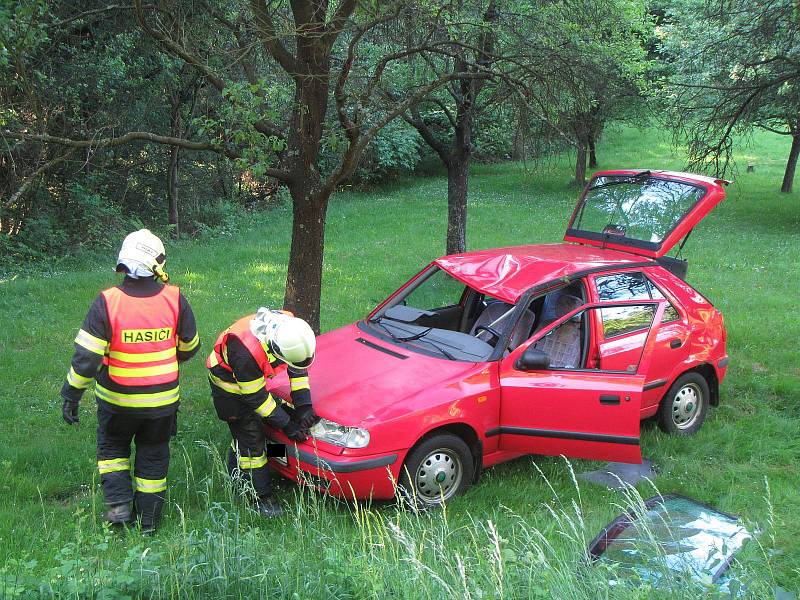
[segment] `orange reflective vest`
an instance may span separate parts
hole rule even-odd
[[[125,387],[143,387],[158,386],[162,389],[170,384],[178,385],[177,334],[180,300],[179,288],[166,284],[159,293],[150,297],[132,297],[115,287],[101,292],[105,299],[112,335],[107,354],[103,360],[110,382]]]
[[[266,350],[259,339],[250,332],[250,323],[256,314],[251,314],[238,320],[220,334],[215,342],[214,347],[207,360],[206,366],[210,369],[218,365],[229,372],[233,372],[227,360],[227,340],[230,335],[235,335],[253,357],[266,378],[274,377],[275,372],[271,364],[274,359]]]

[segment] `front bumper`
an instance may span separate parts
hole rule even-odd
[[[286,444],[286,459],[271,458],[268,464],[282,476],[298,483],[311,485],[320,491],[345,499],[392,499],[395,494],[395,485],[403,457],[399,452],[364,456],[333,455],[309,443],[296,445],[290,442]]]

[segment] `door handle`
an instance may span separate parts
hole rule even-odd
[[[681,347],[683,343],[681,339],[677,338],[676,339],[672,339],[670,342],[670,348],[673,349],[677,349]]]
[[[601,395],[599,399],[601,404],[608,405],[620,405],[620,396],[616,395]]]

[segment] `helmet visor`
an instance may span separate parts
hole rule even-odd
[[[286,364],[291,367],[299,369],[306,369],[312,365],[315,358],[315,353],[301,361],[293,362],[289,360],[280,352],[280,348],[274,343],[271,341],[267,343],[272,354]]]

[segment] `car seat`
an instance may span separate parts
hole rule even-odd
[[[534,347],[546,353],[550,358],[550,366],[556,368],[576,368],[580,367],[581,349],[581,328],[580,315],[577,315],[560,326],[535,343]],[[556,310],[556,320],[582,305],[582,300],[574,296],[563,294],[559,298]]]
[[[491,301],[484,309],[476,320],[469,333],[479,339],[492,337],[490,333],[484,330],[476,332],[479,326],[489,326],[503,334],[511,316],[513,305],[500,301]],[[535,318],[534,313],[529,309],[525,309],[511,337],[509,344],[509,349],[513,349],[527,339]]]

